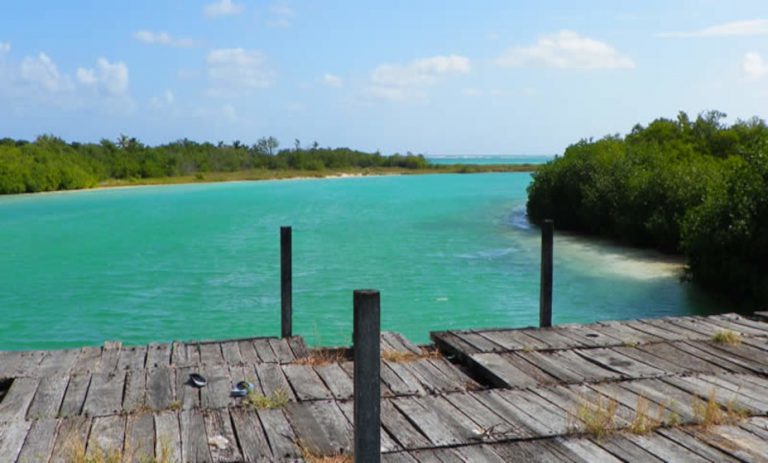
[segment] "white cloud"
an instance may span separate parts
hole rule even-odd
[[[746,77],[752,79],[757,79],[768,75],[768,63],[762,57],[762,56],[755,52],[750,52],[746,54],[742,63],[742,69]]]
[[[604,69],[631,69],[636,67],[632,59],[619,53],[615,48],[603,42],[580,35],[574,31],[562,30],[555,34],[541,37],[534,45],[527,47],[514,47],[506,51],[497,61],[499,65],[509,67],[547,67],[563,69],[585,69],[589,70]]]
[[[97,69],[78,68],[76,75],[78,82],[86,86],[101,89],[112,95],[122,95],[127,91],[129,80],[129,75],[127,66],[122,62],[110,63],[106,58],[99,58],[97,62]]]
[[[230,0],[218,0],[220,1],[206,5],[204,12],[205,11],[206,16],[211,17],[236,15],[243,12],[244,8],[242,4],[235,3]]]
[[[139,41],[146,44],[154,44],[175,47],[190,47],[196,44],[194,40],[186,38],[175,38],[165,32],[154,32],[147,30],[140,30],[134,33],[134,38]]]
[[[279,1],[272,4],[269,8],[270,19],[268,20],[267,24],[272,27],[286,28],[291,26],[292,20],[295,16],[295,10],[283,1]]]
[[[269,87],[273,82],[275,72],[268,67],[265,56],[259,50],[248,50],[241,48],[234,49],[219,49],[211,51],[208,55],[206,60],[208,69],[208,75],[212,82],[213,86],[210,90],[210,94],[217,96],[234,96],[257,89]]]
[[[9,53],[11,50],[11,44],[7,42],[0,42],[0,54],[2,54]]]
[[[370,78],[371,84],[368,90],[369,94],[377,98],[385,99],[393,101],[403,101],[409,99],[423,100],[425,96],[421,88],[434,84],[443,76],[454,74],[465,74],[471,71],[470,60],[466,57],[456,55],[438,56],[415,60],[405,65],[397,64],[381,64],[371,72]]]
[[[166,90],[163,95],[158,97],[154,97],[150,99],[150,106],[157,109],[171,106],[175,102],[175,97],[174,93],[170,90]]]
[[[323,77],[323,83],[327,86],[333,87],[340,88],[342,87],[344,83],[342,78],[338,76],[332,74],[326,73]]]
[[[658,36],[663,37],[686,38],[713,37],[733,37],[764,36],[768,35],[768,20],[758,19],[753,20],[735,21],[711,26],[703,29],[691,31],[681,31],[660,33]]]
[[[24,58],[21,64],[20,70],[22,78],[28,82],[35,84],[52,93],[70,89],[72,85],[66,76],[61,75],[55,63],[45,53],[41,53],[36,57],[28,57]]]

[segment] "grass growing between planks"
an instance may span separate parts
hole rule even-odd
[[[346,349],[340,348],[316,348],[309,351],[309,354],[305,357],[296,360],[293,364],[313,366],[325,365],[335,363],[340,363],[346,361]]]
[[[582,397],[574,415],[578,422],[574,427],[589,435],[599,439],[613,433],[616,429],[616,418],[619,404],[615,399],[602,396],[598,396],[596,400],[589,400]]]
[[[287,392],[281,389],[277,389],[271,396],[266,396],[257,392],[253,391],[248,394],[242,403],[246,406],[256,409],[275,409],[284,407],[289,401],[289,396]]]
[[[635,415],[627,430],[631,433],[639,435],[643,435],[648,434],[663,426],[677,426],[680,419],[678,413],[671,408],[668,411],[665,403],[657,404],[655,416],[650,413],[650,404],[649,400],[639,395],[635,409]]]
[[[731,345],[740,345],[742,341],[739,333],[729,330],[720,330],[715,333],[712,338],[712,342]]]
[[[299,447],[302,458],[306,463],[353,463],[354,461],[352,455],[340,453],[332,455],[324,455],[316,451],[314,451],[302,442],[299,442]]]
[[[152,456],[137,453],[136,449],[129,448],[111,449],[105,449],[100,446],[93,448],[86,449],[86,445],[78,440],[70,440],[65,445],[68,450],[68,454],[65,461],[68,463],[118,463],[127,462],[150,463],[170,463],[174,460],[169,442],[163,440],[160,444],[160,455]]]
[[[716,391],[712,390],[709,395],[707,400],[705,401],[697,397],[693,405],[694,418],[697,424],[705,428],[714,425],[731,424],[748,417],[748,412],[735,405],[735,398],[728,401],[724,408],[717,402]]]
[[[381,359],[384,360],[395,363],[413,362],[421,359],[436,358],[440,357],[439,351],[435,348],[431,348],[422,346],[420,354],[408,351],[409,352],[387,349],[381,352]]]

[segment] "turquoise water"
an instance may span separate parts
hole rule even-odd
[[[531,326],[537,322],[539,246],[538,231],[529,227],[524,215],[525,191],[530,174],[435,175],[230,183],[119,189],[53,194],[0,197],[0,349],[60,348],[118,340],[131,344],[159,341],[242,337],[279,334],[279,225],[294,226],[294,329],[312,343],[343,344],[350,341],[353,288],[375,288],[382,291],[382,328],[402,332],[415,341],[427,342],[430,329]],[[717,307],[711,301],[678,280],[680,264],[657,256],[558,234],[555,244],[554,322],[558,323],[711,312]]]
[[[446,155],[442,156],[438,155],[426,156],[430,163],[443,165],[464,164],[480,165],[501,164],[511,164],[515,165],[524,164],[543,164],[553,159],[555,155]]]

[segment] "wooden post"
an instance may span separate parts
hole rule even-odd
[[[541,228],[541,269],[540,292],[540,327],[552,327],[552,302],[553,280],[553,235],[554,227],[553,220],[549,219],[543,221]]]
[[[354,358],[354,457],[355,462],[377,463],[381,462],[380,437],[380,296],[377,290],[355,290],[354,296],[353,346]]]
[[[292,228],[289,226],[282,226],[280,230],[281,268],[281,338],[292,337]]]

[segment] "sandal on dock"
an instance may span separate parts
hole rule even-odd
[[[202,375],[195,373],[191,373],[189,376],[189,381],[192,385],[196,387],[201,388],[207,385],[207,381]]]

